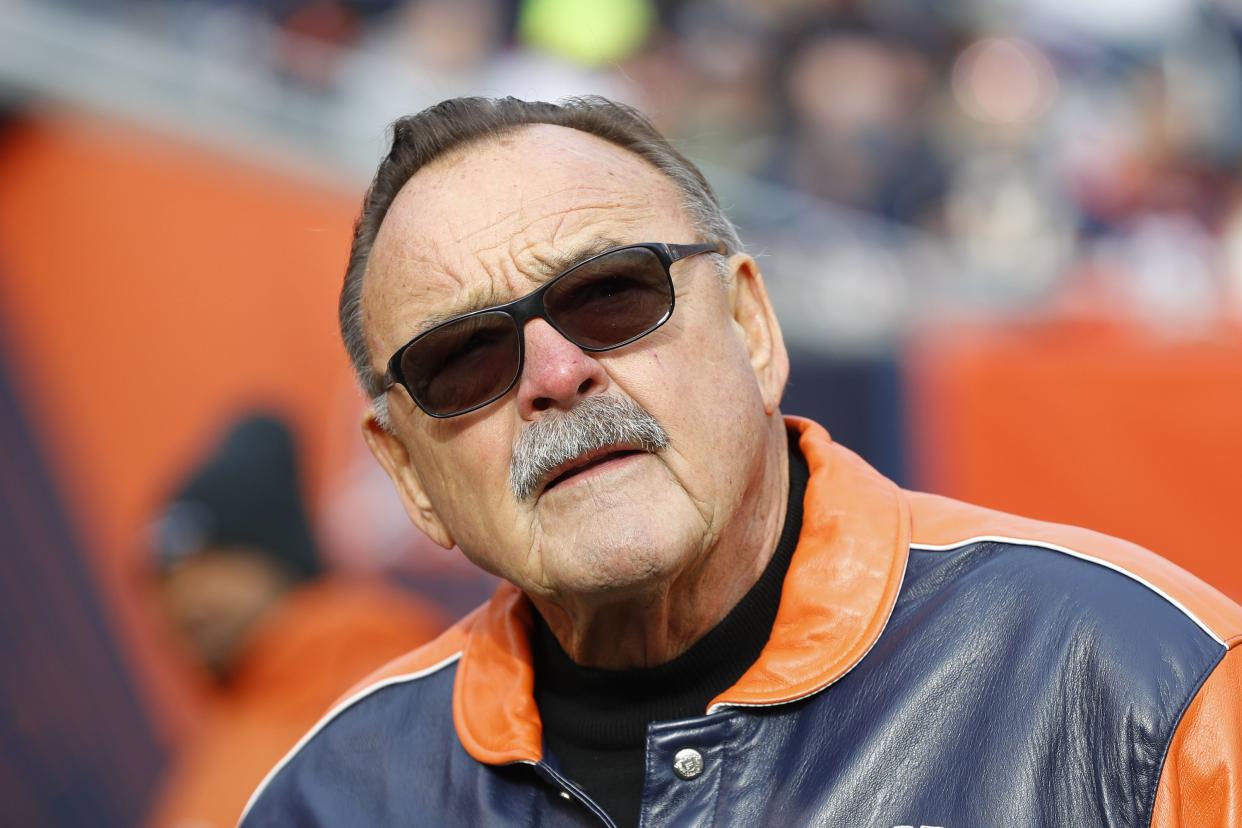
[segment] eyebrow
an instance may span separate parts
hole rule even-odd
[[[541,284],[548,281],[592,257],[627,244],[612,237],[598,236],[563,251],[558,251],[528,268],[539,276]],[[430,315],[418,324],[409,339],[417,338],[434,327],[452,319],[489,308],[506,304],[520,297],[496,303],[493,298],[485,293],[476,295]]]

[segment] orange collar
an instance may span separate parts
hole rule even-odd
[[[783,704],[812,695],[838,680],[857,664],[877,640],[889,618],[903,578],[908,554],[910,518],[908,506],[900,490],[850,451],[833,443],[825,429],[806,419],[787,416],[786,425],[800,434],[799,445],[811,469],[804,504],[802,531],[791,562],[771,636],[759,658],[734,685],[712,701],[709,711],[731,706],[763,706]],[[533,697],[534,679],[529,640],[533,608],[517,588],[505,583],[471,625],[455,678],[453,712],[456,730],[467,753],[488,765],[538,761],[541,756],[541,720]]]

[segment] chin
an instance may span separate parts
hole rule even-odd
[[[582,595],[615,595],[618,599],[642,593],[671,582],[693,557],[698,549],[697,538],[692,531],[671,531],[677,522],[661,519],[654,509],[648,508],[621,521],[603,519],[595,521],[564,538],[546,537],[542,556],[545,575],[557,591]]]
[[[620,470],[573,481],[573,485],[545,493],[536,507],[538,527],[537,555],[541,589],[563,594],[614,596],[619,600],[661,587],[674,579],[698,555],[707,529],[698,510],[685,491],[651,457]]]

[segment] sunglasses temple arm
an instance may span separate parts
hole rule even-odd
[[[723,254],[722,245],[717,242],[712,243],[698,244],[666,244],[665,247],[669,255],[670,261],[674,263],[690,256],[702,253],[713,252]]]

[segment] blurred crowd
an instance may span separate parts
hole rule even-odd
[[[1201,333],[1242,312],[1242,190],[1236,173],[1242,148],[1242,4],[1234,0],[988,0],[214,0],[119,0],[78,3],[78,9],[120,20],[226,64],[254,66],[296,99],[329,102],[342,117],[376,132],[390,119],[453,94],[509,94],[548,99],[591,91],[617,97],[646,110],[689,156],[708,165],[751,243],[782,256],[774,266],[778,307],[796,337],[821,339],[839,348],[884,346],[916,319],[944,310],[1102,312],[1180,335]]]

